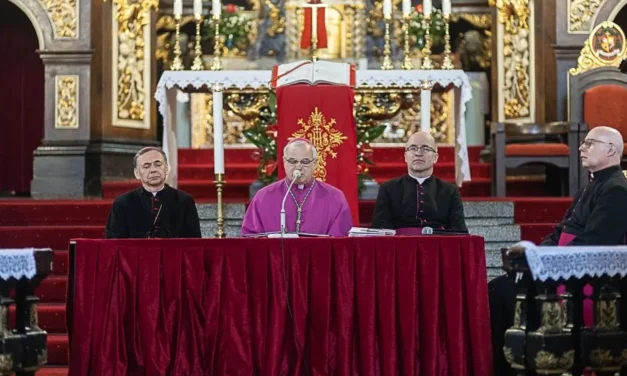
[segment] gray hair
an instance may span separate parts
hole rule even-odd
[[[317,149],[310,142],[303,140],[296,140],[291,142],[290,142],[285,146],[283,151],[283,155],[286,155],[287,152],[289,147],[294,146],[307,146],[311,148],[312,149],[313,157],[311,158],[316,159],[317,157]]]
[[[160,153],[163,157],[166,165],[168,164],[167,157],[165,153],[162,149],[155,147],[145,147],[138,151],[135,155],[133,159],[133,166],[136,170],[137,166],[137,162],[139,157],[151,151],[156,151]]]

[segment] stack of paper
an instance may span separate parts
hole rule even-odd
[[[377,229],[369,228],[353,227],[349,232],[349,236],[352,237],[376,236],[392,236],[396,234],[396,230],[384,229]]]

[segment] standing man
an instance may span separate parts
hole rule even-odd
[[[578,192],[574,198],[561,223],[557,224],[551,234],[547,235],[540,246],[583,246],[622,245],[627,231],[627,222],[625,218],[627,211],[627,180],[621,171],[621,160],[623,153],[623,140],[620,132],[610,127],[601,126],[592,128],[579,148],[582,166],[590,172],[591,179],[587,186]],[[503,354],[504,332],[513,325],[516,291],[516,283],[506,275],[493,279],[488,285],[490,304],[495,375],[503,375],[508,374],[510,367]]]
[[[456,185],[445,182],[433,175],[433,167],[438,159],[437,145],[434,138],[428,133],[420,131],[410,136],[406,144],[404,157],[408,167],[408,174],[399,178],[393,179],[381,185],[376,202],[372,223],[372,228],[391,229],[396,229],[398,234],[407,233],[420,233],[421,228],[426,227],[463,232],[467,232],[462,202],[459,190]]]
[[[298,139],[290,141],[285,147],[283,155],[286,178],[271,184],[263,188],[255,195],[248,208],[243,221],[242,230],[242,235],[257,234],[281,231],[280,214],[283,198],[287,195],[285,202],[286,222],[287,232],[304,233],[335,236],[347,236],[352,226],[352,218],[349,206],[342,191],[326,183],[316,180],[313,175],[317,161],[317,154],[316,149],[307,139]],[[293,181],[294,182],[288,194],[288,188]]]
[[[186,193],[173,188],[165,184],[168,171],[167,157],[161,149],[154,147],[147,147],[140,150],[134,157],[133,163],[135,177],[142,182],[142,186],[116,198],[110,212],[106,228],[106,238],[201,238],[199,219],[194,199]]]

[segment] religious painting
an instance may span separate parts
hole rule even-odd
[[[622,58],[625,52],[625,37],[623,31],[617,25],[612,22],[603,22],[602,24],[598,25],[591,35],[590,38],[591,38],[590,42],[594,56],[598,59],[605,63],[610,63],[618,59]]]

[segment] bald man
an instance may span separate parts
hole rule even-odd
[[[591,129],[579,148],[582,166],[590,172],[590,183],[576,194],[562,221],[555,227],[553,232],[545,237],[541,245],[548,246],[577,246],[622,245],[627,231],[627,180],[621,170],[621,158],[623,154],[623,140],[620,132],[610,127],[601,126]],[[509,365],[504,358],[502,349],[505,330],[513,325],[516,289],[515,283],[507,276],[501,276],[489,282],[489,290],[495,369],[495,374],[509,374]]]
[[[347,236],[352,226],[352,218],[350,208],[342,191],[326,183],[316,180],[313,176],[317,161],[317,154],[316,149],[307,139],[297,139],[291,141],[284,147],[283,162],[286,178],[271,184],[263,188],[255,195],[246,212],[242,227],[242,235],[254,235],[280,232],[281,228],[280,218],[281,205],[284,197],[288,194],[285,203],[287,233],[293,233],[338,236]]]
[[[372,223],[373,228],[393,229],[397,230],[397,234],[420,234],[423,227],[430,227],[436,230],[452,230],[458,232],[467,232],[463,208],[459,190],[456,185],[443,181],[433,175],[433,168],[438,159],[437,145],[434,138],[428,132],[417,132],[409,137],[405,147],[404,159],[407,164],[408,174],[389,181],[381,185],[375,206]]]

